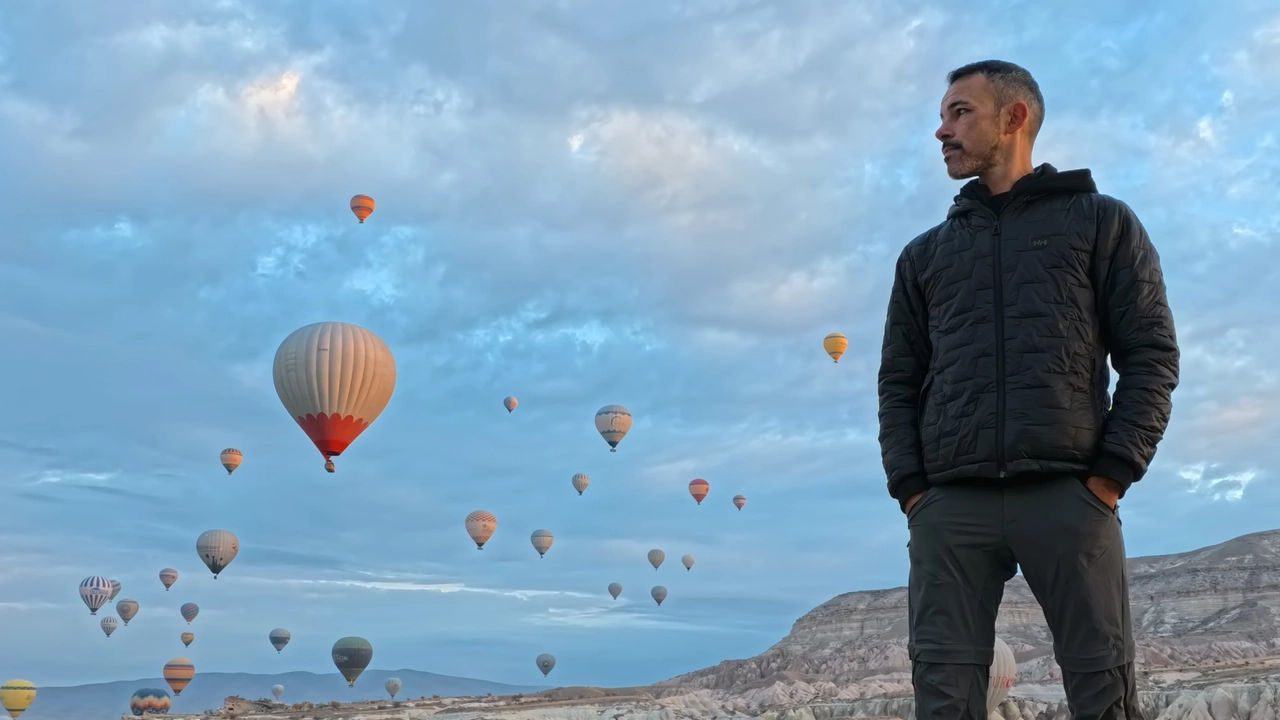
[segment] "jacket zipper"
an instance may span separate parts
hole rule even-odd
[[[996,458],[998,477],[1005,478],[1004,440],[1005,420],[1004,315],[1004,304],[1002,287],[1001,236],[1000,217],[996,216],[994,228],[993,272],[994,314],[996,341],[996,390],[997,394],[996,423]]]

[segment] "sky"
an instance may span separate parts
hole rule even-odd
[[[0,675],[55,685],[157,676],[166,660],[186,654],[200,671],[332,671],[329,648],[338,637],[360,634],[375,645],[374,665],[529,684],[543,683],[533,658],[548,651],[559,660],[549,682],[565,685],[639,685],[766,650],[806,611],[840,593],[905,584],[906,523],[886,490],[877,437],[875,377],[893,263],[904,244],[942,219],[960,184],[947,178],[934,134],[948,70],[994,57],[1024,64],[1039,81],[1048,109],[1033,161],[1092,170],[1101,191],[1131,204],[1159,249],[1183,355],[1171,424],[1150,471],[1120,504],[1130,555],[1180,552],[1277,526],[1280,412],[1280,200],[1280,11],[1271,0],[1058,3],[793,0],[442,2],[94,2],[10,2],[0,20],[0,241],[0,484]],[[341,456],[334,476],[275,396],[270,367],[277,346],[296,327],[333,319],[375,331],[395,352],[399,382],[386,412]],[[108,640],[77,596],[78,581],[91,574],[117,578],[142,611]],[[216,581],[195,556],[196,535],[214,527],[238,534],[242,552]],[[614,455],[593,428],[595,409],[616,402],[632,410],[635,425]],[[500,526],[483,552],[467,539],[462,520],[477,508],[494,512]],[[199,603],[192,647],[181,647],[179,604]],[[354,193],[373,195],[378,210],[361,226],[347,207]],[[838,330],[851,344],[838,365],[822,352],[822,337]],[[528,541],[538,527],[555,532],[555,546],[540,560]],[[228,478],[217,456],[228,445],[244,451],[244,465]],[[294,641],[279,655],[266,640],[272,627],[289,628]],[[701,507],[685,489],[695,476],[712,485]],[[169,594],[156,577],[167,566],[182,574]],[[579,471],[593,479],[581,498],[569,484]],[[644,555],[657,546],[668,559],[655,573]],[[671,592],[660,608],[648,596],[658,582]]]

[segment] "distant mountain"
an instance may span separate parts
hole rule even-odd
[[[293,703],[306,701],[321,703],[337,700],[348,702],[389,698],[383,685],[388,677],[398,677],[402,682],[402,689],[396,699],[442,696],[502,695],[537,692],[547,686],[518,686],[403,669],[392,671],[369,669],[362,674],[352,689],[338,673],[322,674],[295,672],[279,674],[199,673],[179,697],[173,698],[173,714],[196,714],[223,707],[225,698],[237,695],[248,699],[271,698],[271,688],[277,684],[285,686],[282,702]],[[128,712],[129,699],[136,690],[146,687],[169,689],[163,678],[153,678],[65,687],[39,687],[36,703],[22,716],[22,720],[80,720],[87,717],[115,717]]]

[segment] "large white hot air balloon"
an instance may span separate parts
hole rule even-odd
[[[1016,679],[1016,664],[1013,652],[1007,644],[998,637],[995,640],[993,661],[990,668],[987,706],[989,717],[994,713],[1007,696]]]
[[[653,549],[648,552],[647,556],[648,560],[656,571],[663,562],[665,558],[665,553],[659,549]]]
[[[550,531],[543,529],[537,529],[531,535],[531,543],[542,558],[549,549],[550,549],[554,541],[554,536]]]
[[[579,495],[582,495],[589,485],[590,481],[590,477],[583,473],[577,473],[571,477],[572,486],[578,491]]]
[[[215,579],[232,561],[239,552],[239,542],[237,537],[229,531],[215,529],[206,531],[198,537],[196,547],[199,556],[212,572]]]
[[[694,555],[690,554],[687,554],[682,557],[682,563],[687,570],[691,570],[696,561]]]
[[[384,687],[391,697],[393,700],[396,694],[398,694],[402,687],[402,683],[400,679],[392,677],[386,680]]]
[[[631,428],[633,418],[629,410],[620,405],[606,405],[598,410],[595,416],[595,427],[609,445],[611,452],[616,452],[616,448]]]
[[[477,544],[477,548],[482,550],[484,545],[491,537],[496,529],[497,521],[495,516],[490,512],[479,510],[471,513],[465,518],[465,528],[472,540]]]
[[[326,471],[335,472],[332,458],[340,455],[384,410],[392,397],[396,382],[396,365],[390,349],[377,335],[362,327],[342,322],[322,322],[306,326],[291,333],[280,345],[275,356],[273,374],[275,387],[282,404],[324,456]]]
[[[280,701],[285,689],[282,685],[277,684],[272,687],[272,693],[276,701]]]
[[[651,596],[659,606],[661,605],[668,595],[667,589],[663,586],[654,586],[651,590]]]
[[[79,594],[85,604],[89,608],[91,615],[96,615],[97,610],[109,601],[112,589],[109,579],[99,576],[93,576],[83,579],[79,586]]]
[[[115,617],[107,616],[101,619],[100,626],[108,638],[114,632],[117,628],[119,624]]]

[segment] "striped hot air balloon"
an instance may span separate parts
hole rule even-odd
[[[82,600],[90,610],[91,615],[96,615],[97,610],[109,601],[111,594],[111,584],[109,579],[99,576],[92,576],[84,579],[79,586],[79,593]]]
[[[167,592],[178,579],[179,575],[177,570],[170,568],[164,568],[159,573],[159,577]]]
[[[113,579],[109,580],[111,588],[111,592],[108,599],[108,602],[115,600],[116,596],[120,593],[122,586],[119,581]]]
[[[361,194],[357,194],[351,198],[349,205],[352,211],[356,216],[361,224],[374,212],[376,205],[374,199],[369,196]]]
[[[180,639],[183,643],[184,647],[188,647],[193,641],[195,637],[194,633],[189,632],[185,632],[181,634]]]
[[[647,555],[648,560],[655,570],[656,571],[664,561],[665,557],[665,553],[660,549],[651,549]]]
[[[392,677],[386,680],[384,687],[392,699],[394,699],[395,695],[399,693],[402,687],[402,683],[400,679]]]
[[[490,512],[479,510],[471,513],[466,517],[465,524],[466,530],[479,549],[483,549],[484,544],[491,538],[496,529],[497,521],[495,516]]]
[[[339,671],[348,682],[352,688],[356,680],[369,665],[373,655],[373,649],[370,643],[362,637],[349,636],[339,639],[332,648],[331,655],[334,663]]]
[[[182,605],[180,609],[180,612],[184,620],[189,624],[196,618],[199,612],[199,608],[197,604],[188,602]]]
[[[212,572],[215,579],[234,559],[237,555],[239,550],[239,542],[237,537],[229,531],[215,529],[206,531],[198,537],[196,545],[197,553],[201,559]]]
[[[279,653],[291,640],[291,633],[286,629],[282,628],[278,628],[272,630],[269,634],[269,640],[271,644]]]
[[[995,640],[993,661],[990,667],[987,705],[989,716],[996,711],[1007,696],[1016,679],[1016,662],[1012,649],[1003,641],[998,636]]]
[[[746,497],[740,494],[734,496],[732,500],[734,504],[737,508],[740,511],[746,503]]]
[[[544,557],[546,552],[550,549],[554,541],[554,536],[550,531],[543,529],[537,529],[531,535],[531,543],[540,556]]]
[[[163,677],[173,691],[175,696],[180,696],[182,690],[186,688],[195,675],[195,669],[189,658],[179,657],[171,660],[163,667]]]
[[[126,626],[135,617],[139,610],[139,604],[136,600],[128,599],[121,599],[116,606],[117,612]]]
[[[390,349],[376,334],[362,327],[342,322],[320,322],[302,327],[286,337],[276,352],[273,368],[274,385],[282,404],[316,446],[326,461],[326,469],[333,473],[332,458],[341,455],[355,439],[377,419],[392,398],[396,382],[396,364]]]
[[[581,495],[589,485],[590,479],[585,473],[577,473],[571,477],[571,482],[575,490]]]
[[[108,616],[103,618],[100,623],[101,628],[108,638],[118,627],[118,622],[115,617]]]
[[[130,709],[133,715],[140,717],[147,713],[163,715],[170,713],[172,701],[168,692],[157,688],[144,688],[136,691],[130,698]]]
[[[220,462],[230,476],[242,463],[243,456],[240,450],[233,448],[226,448],[220,454]]]
[[[699,506],[709,492],[709,482],[703,479],[699,478],[691,481],[688,486],[689,492]]]
[[[848,340],[842,333],[836,333],[831,333],[825,337],[823,343],[824,349],[833,359],[836,364],[848,348]]]
[[[11,718],[15,720],[32,705],[37,695],[36,687],[28,680],[16,679],[5,682],[0,688],[0,703],[4,708]]]

